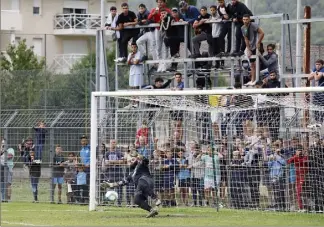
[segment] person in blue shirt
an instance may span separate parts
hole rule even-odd
[[[320,87],[324,87],[324,60],[320,59],[319,59],[315,62],[315,66],[312,72],[308,77],[308,79],[309,81],[314,80],[317,82],[317,86]],[[313,95],[313,104],[319,106],[324,106],[324,93],[322,92],[318,92]],[[324,115],[322,111],[314,111],[315,119],[316,122],[320,124],[315,124],[317,125],[321,124],[324,120]]]
[[[175,80],[176,82],[176,86],[172,89],[175,90],[183,90],[184,88],[184,82],[182,80],[182,74],[180,72],[176,72],[174,75]]]
[[[88,143],[88,137],[85,135],[84,135],[80,138],[81,140],[81,145],[82,147],[80,151],[80,165],[81,163],[84,169],[84,172],[86,176],[86,184],[84,187],[83,185],[84,193],[85,196],[83,200],[85,204],[86,203],[88,202],[89,191],[90,175],[90,147]]]
[[[190,171],[188,168],[188,159],[184,156],[184,152],[181,148],[180,151],[178,153],[179,158],[177,160],[179,164],[179,171],[178,175],[180,192],[182,203],[186,206],[190,205],[189,204],[188,195],[189,197],[190,178]]]
[[[84,165],[80,164],[78,165],[77,182],[77,187],[76,198],[78,203],[85,203],[88,197],[88,186],[89,188],[87,181],[87,172],[86,174]]]
[[[190,24],[193,24],[200,14],[199,10],[194,6],[193,5],[189,5],[185,0],[183,0],[179,2],[179,7],[183,17],[184,21],[186,21]]]
[[[284,174],[285,170],[286,162],[281,153],[281,149],[276,149],[274,153],[275,154],[270,155],[269,158],[268,166],[270,170],[270,179],[274,195],[275,203],[275,208],[279,210],[284,211],[286,207],[285,202],[285,181]]]

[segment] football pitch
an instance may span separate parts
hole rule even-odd
[[[218,213],[215,209],[207,208],[161,208],[159,215],[154,218],[150,219],[145,218],[147,212],[137,208],[98,207],[98,211],[88,212],[88,206],[66,205],[62,205],[42,203],[35,204],[31,203],[14,202],[10,203],[1,203],[1,226],[324,226],[324,214],[286,213],[260,211],[255,211],[220,209]]]

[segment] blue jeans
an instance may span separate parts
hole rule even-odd
[[[36,194],[37,196],[38,189],[39,177],[30,176],[31,185],[33,194],[35,195]]]
[[[40,143],[41,144],[36,144],[35,147],[35,160],[41,160],[42,158],[42,153],[44,146],[44,144]]]
[[[6,200],[6,182],[1,182],[0,185],[1,189],[1,193],[2,201]]]

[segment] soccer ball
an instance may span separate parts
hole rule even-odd
[[[112,190],[108,191],[107,191],[105,195],[106,200],[111,201],[116,201],[118,198],[118,193],[114,191],[110,191]]]

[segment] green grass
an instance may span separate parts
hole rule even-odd
[[[1,226],[15,226],[19,225],[32,226],[92,226],[324,226],[324,214],[286,213],[269,212],[253,211],[233,210],[221,209],[218,213],[215,209],[207,208],[161,208],[158,216],[152,219],[145,219],[147,212],[137,208],[98,207],[98,211],[88,212],[88,206],[64,205],[41,203],[38,204],[18,202],[1,204]]]

